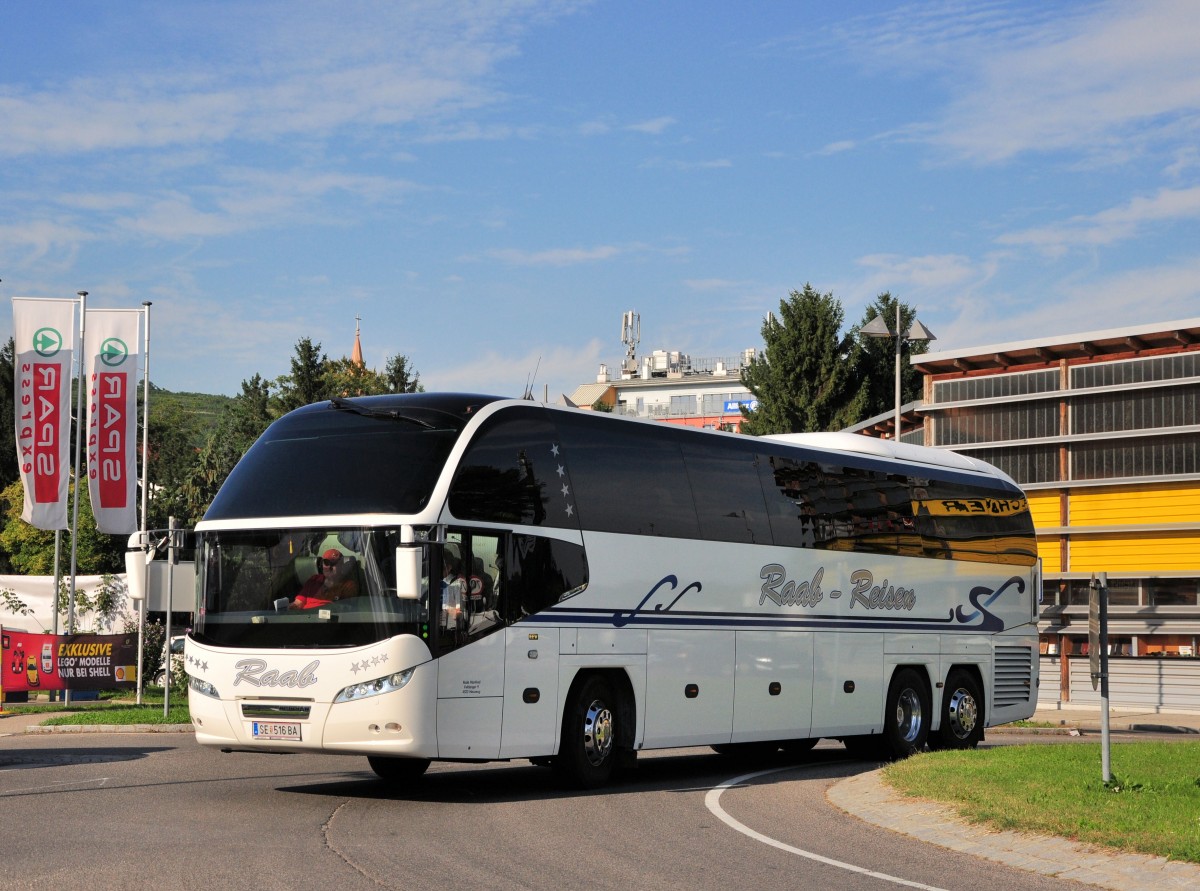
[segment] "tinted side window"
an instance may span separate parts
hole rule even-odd
[[[554,427],[539,409],[516,409],[495,415],[479,430],[464,456],[450,490],[449,507],[455,517],[464,520],[564,528],[579,528],[564,457]]]
[[[758,475],[757,459],[753,452],[736,449],[704,447],[686,445],[683,451],[695,504],[701,537],[707,540],[768,544],[772,541],[770,524]]]
[[[1037,558],[1034,528],[1025,497],[1018,491],[986,490],[946,481],[913,479],[913,509],[918,528],[922,536],[926,556],[974,561],[1033,565]]]
[[[566,414],[558,421],[564,452],[578,499],[579,520],[584,529],[642,535],[690,538],[700,537],[690,484],[677,438],[669,431],[617,419],[589,417],[581,412],[577,418]]]
[[[841,476],[846,495],[845,509],[848,513],[847,532],[850,547],[856,551],[917,556],[921,554],[921,543],[912,514],[906,477],[863,468],[846,467],[842,469]]]
[[[774,545],[811,548],[823,545],[834,537],[832,518],[819,515],[819,506],[824,504],[818,469],[814,462],[778,456],[762,456],[758,463],[761,485],[765,498]]]
[[[585,587],[588,579],[586,556],[581,546],[553,539],[523,535],[507,536],[502,556],[501,579],[498,586],[498,608],[510,623],[542,610]]]
[[[913,520],[906,478],[876,470],[780,456],[759,459],[760,477],[766,497],[775,544],[796,547],[809,547],[919,556],[922,552],[922,543]]]

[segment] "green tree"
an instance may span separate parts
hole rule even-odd
[[[11,567],[16,573],[28,575],[52,575],[54,567],[54,531],[38,529],[21,519],[24,502],[24,488],[18,479],[0,492],[4,521],[0,534],[0,544],[7,553]],[[82,575],[124,572],[124,558],[127,536],[102,533],[97,530],[91,508],[88,488],[85,484],[80,489],[78,544],[76,548],[77,572]],[[60,569],[65,575],[70,569],[71,535],[69,529],[62,532]],[[73,480],[68,489],[68,518],[73,517],[75,488]]]
[[[326,399],[333,396],[348,397],[383,394],[390,391],[387,378],[346,357],[327,361],[325,377]]]
[[[148,528],[157,529],[166,527],[170,516],[182,517],[186,514],[185,483],[197,463],[200,445],[205,439],[201,428],[202,420],[176,403],[163,400],[156,401],[152,394],[146,447],[149,468],[148,479],[151,486],[151,494],[148,500]]]
[[[848,425],[895,410],[895,339],[864,336],[860,330],[875,317],[880,316],[894,335],[897,303],[900,307],[901,331],[908,332],[917,315],[914,309],[885,291],[879,295],[865,310],[861,322],[850,331],[857,341],[854,353],[855,377],[860,383],[859,402]],[[901,342],[901,402],[905,404],[923,398],[923,377],[910,363],[911,356],[927,353],[928,341],[905,341]]]
[[[420,381],[419,373],[411,367],[409,358],[405,354],[388,357],[384,373],[388,386],[387,393],[415,393],[424,392],[424,388]]]
[[[200,521],[215,497],[220,486],[246,451],[266,429],[274,418],[271,408],[270,385],[257,373],[252,379],[242,381],[242,393],[231,401],[197,457],[197,461],[186,481],[182,484],[180,515],[176,516],[180,526],[190,526]]]
[[[275,384],[278,391],[274,400],[280,415],[305,405],[327,399],[330,395],[328,376],[329,360],[321,350],[321,344],[306,337],[298,341],[291,362],[291,373],[276,379]]]
[[[850,360],[854,341],[841,331],[844,313],[841,304],[831,293],[821,294],[807,283],[802,291],[792,291],[787,299],[780,302],[778,319],[769,315],[761,327],[765,349],[742,371],[742,381],[758,400],[758,407],[752,411],[743,408],[743,431],[752,435],[791,432],[808,432],[840,429],[852,411],[852,402],[859,389]]]
[[[15,342],[11,336],[6,345],[0,349],[0,417],[15,426],[14,383]],[[15,435],[13,427],[7,425],[1,429],[8,431],[6,435],[0,437],[0,488],[4,488],[19,477]]]

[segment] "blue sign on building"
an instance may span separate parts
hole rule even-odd
[[[739,413],[741,405],[752,411],[758,410],[758,400],[752,396],[747,398],[738,400],[726,400],[724,403],[724,413],[731,414]]]

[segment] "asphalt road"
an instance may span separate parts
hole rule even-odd
[[[861,822],[827,803],[824,790],[839,779],[874,766],[847,759],[841,746],[823,742],[803,763],[743,764],[698,748],[642,755],[637,770],[598,794],[563,791],[551,770],[520,762],[484,765],[434,764],[418,786],[396,789],[375,778],[362,757],[230,754],[199,748],[188,734],[93,734],[0,736],[0,888],[338,889],[608,889],[891,889],[905,887],[1061,890],[1070,884],[958,855]]]

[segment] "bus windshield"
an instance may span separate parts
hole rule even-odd
[[[400,538],[398,528],[293,528],[289,529],[210,531],[202,534],[198,559],[199,602],[193,636],[215,645],[260,648],[287,648],[360,646],[405,633],[427,636],[427,602],[396,598],[395,550]]]
[[[274,422],[236,465],[206,513],[206,520],[384,513],[411,514],[426,508],[434,485],[466,421],[466,409],[454,413],[430,407],[420,394],[409,398],[385,396],[317,403],[297,410]]]

